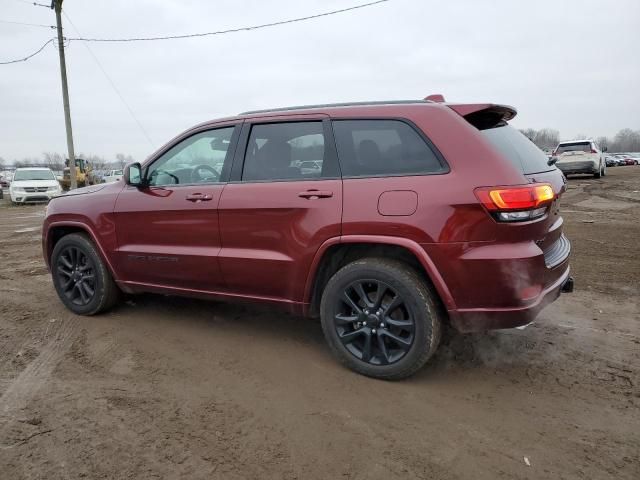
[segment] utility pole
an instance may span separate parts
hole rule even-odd
[[[61,14],[63,0],[52,0],[51,8],[55,10],[56,18],[59,54],[61,78],[65,121],[69,163],[70,183],[70,189],[77,188],[75,157],[70,112],[66,67],[64,48],[64,40],[62,27]]]

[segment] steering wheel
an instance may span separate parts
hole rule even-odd
[[[217,181],[220,177],[220,173],[214,168],[208,165],[202,164],[194,167],[191,173],[191,179],[192,183],[196,183],[210,181]]]

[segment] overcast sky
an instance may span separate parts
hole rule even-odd
[[[318,19],[254,31],[194,39],[132,43],[93,43],[89,46],[150,137],[149,142],[82,42],[72,42],[66,51],[76,153],[97,154],[112,160],[119,151],[140,160],[184,129],[199,122],[252,109],[301,104],[362,100],[413,99],[440,92],[450,101],[507,103],[520,111],[513,123],[519,128],[556,127],[563,137],[612,135],[624,127],[640,129],[640,0],[547,0],[529,1],[497,0],[391,0],[386,3]],[[108,1],[64,0],[65,11],[83,36],[112,38],[205,32],[282,20],[360,4],[367,0],[114,0]],[[41,156],[43,151],[66,152],[66,146],[57,49],[52,45],[26,63],[0,66],[0,156],[7,160]],[[0,23],[0,61],[22,57],[33,51],[54,35],[54,30]],[[54,25],[54,11],[19,0],[0,0],[0,20]],[[64,18],[65,36],[78,35]]]

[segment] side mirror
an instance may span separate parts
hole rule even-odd
[[[558,160],[557,157],[553,156],[554,157],[549,158],[547,162],[548,166],[553,166],[557,161]]]
[[[142,168],[140,163],[136,162],[126,166],[124,172],[124,179],[126,184],[129,185],[138,187],[143,186],[144,183],[142,175]]]
[[[607,146],[603,146],[605,147],[602,147],[602,152],[606,152],[608,151],[608,147]]]

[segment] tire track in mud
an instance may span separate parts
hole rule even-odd
[[[0,398],[0,419],[2,419],[2,426],[0,426],[0,448],[9,448],[14,445],[5,445],[6,435],[17,415],[25,408],[38,391],[44,387],[56,367],[71,346],[77,332],[78,322],[76,318],[65,321],[61,321],[58,330],[52,334],[51,340],[43,346],[39,354],[10,384]]]

